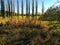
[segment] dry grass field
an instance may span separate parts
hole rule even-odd
[[[60,29],[58,29],[55,27],[57,22],[59,21],[52,21],[52,23],[49,21],[41,21],[37,19],[32,19],[32,17],[27,18],[24,16],[23,20],[21,16],[19,16],[19,18],[16,16],[12,16],[14,17],[8,17],[4,18],[0,17],[0,45],[58,45],[59,43],[60,31],[59,33]],[[38,16],[38,18],[39,18],[39,17]],[[50,23],[51,23],[51,24],[50,25]]]

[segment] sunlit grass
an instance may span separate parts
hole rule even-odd
[[[32,17],[30,15],[29,17],[23,16],[23,19],[22,16],[13,16],[11,17],[6,17],[4,18],[0,17],[0,23],[3,23],[4,24],[10,20],[14,22],[14,20],[17,24],[18,22],[19,21],[23,21],[28,20],[32,20]],[[39,17],[40,16],[37,16],[37,20]]]
[[[27,17],[25,16],[24,15],[22,19],[22,16],[13,16],[11,17],[6,17],[4,18],[0,17],[0,23],[5,24],[7,23],[5,22],[8,22],[9,20],[9,22],[18,24],[19,23],[31,23],[29,22],[34,23],[38,25],[41,23],[43,25],[48,25],[51,21],[50,22],[48,21],[42,21],[38,20],[39,18],[39,17],[38,15],[36,20],[36,16],[34,20],[33,21],[31,16]],[[52,24],[53,23],[57,23],[59,21],[52,21]]]
[[[45,32],[48,32],[48,34],[50,33],[48,31],[50,31],[52,35],[52,31],[57,34],[60,35],[60,29],[58,30],[58,29],[54,29],[52,28],[52,31],[48,29],[54,26],[53,25],[54,23],[58,23],[58,21],[41,21],[37,19],[32,19],[32,17],[31,16],[28,18],[26,16],[23,16],[23,19],[22,16],[5,17],[5,18],[0,17],[0,25],[2,23],[2,24],[6,24],[8,21],[9,25],[6,25],[6,26],[2,26],[2,28],[4,28],[4,30],[0,29],[0,31],[2,31],[2,34],[0,35],[0,43],[1,43],[1,45],[5,45],[7,43],[11,45],[14,43],[14,44],[18,42],[21,42],[20,40],[24,41],[23,39],[27,38],[28,39],[28,41],[30,40],[31,42],[30,42],[31,44],[35,44],[36,42],[41,43],[42,40],[41,39],[43,39],[43,38],[41,38],[41,33],[43,33],[42,37],[45,34]],[[26,27],[24,25],[28,25],[28,26],[36,26],[36,27],[33,27],[34,28]],[[19,27],[19,25],[21,26],[21,25],[23,25],[22,27]],[[50,24],[52,22],[53,24]],[[5,28],[7,28],[6,30]],[[31,36],[33,36],[33,38]],[[39,25],[39,28],[38,28]],[[47,34],[46,34],[47,37]],[[23,24],[25,24],[23,25]],[[52,25],[50,26],[50,25]],[[18,26],[16,27],[16,26]],[[40,28],[42,28],[40,29]],[[49,35],[49,36],[51,36]],[[3,36],[1,37],[1,36]],[[51,38],[49,40],[50,40]],[[7,39],[9,39],[7,40]],[[8,41],[6,42],[6,41]],[[9,41],[11,41],[9,42]],[[39,17],[38,17],[39,18]],[[50,25],[49,25],[50,24]],[[56,25],[55,26],[56,26]],[[58,25],[57,25],[58,26]],[[15,26],[15,27],[14,26]],[[18,27],[18,28],[17,27]],[[8,34],[8,35],[7,35]],[[49,38],[49,37],[48,37]],[[53,37],[54,38],[54,37]],[[48,42],[47,42],[48,43]],[[23,44],[23,43],[22,43]],[[45,44],[45,43],[44,44]]]

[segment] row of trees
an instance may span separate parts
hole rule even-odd
[[[5,5],[4,4],[5,2],[4,2],[5,0],[0,0],[0,3],[1,3],[1,15],[2,15],[2,17],[5,17],[6,14],[7,16],[11,16],[16,14],[14,14],[15,13],[15,3],[14,3],[14,0],[7,0],[7,3],[9,3],[7,4],[7,9],[5,10]],[[26,16],[29,16],[30,15],[30,0],[26,0]],[[24,0],[21,0],[21,15],[23,16],[24,15]],[[34,16],[34,0],[32,0],[32,16]],[[19,5],[19,0],[17,0],[16,4],[17,3],[17,13],[19,15],[19,7],[20,7],[20,5]],[[36,7],[35,8],[36,8],[36,15],[38,14],[38,0],[36,0]],[[5,14],[5,12],[7,13]],[[7,10],[7,11],[6,11]]]

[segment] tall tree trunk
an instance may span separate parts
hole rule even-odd
[[[17,0],[17,11],[18,21],[19,23],[19,0]]]
[[[36,17],[37,19],[38,8],[38,0],[36,0]]]
[[[29,16],[30,14],[30,0],[29,0],[28,4],[29,2]]]
[[[21,4],[23,5],[21,7],[22,11],[21,9],[22,15],[22,20],[23,18],[23,14],[24,6],[23,2],[24,4],[23,0],[22,0]]]
[[[12,0],[8,0],[8,5],[9,11],[9,15],[12,16]]]
[[[17,13],[19,17],[19,0],[17,0]]]
[[[8,14],[9,12],[8,16],[12,15],[10,13],[10,0],[6,0],[8,1]]]
[[[14,16],[15,9],[14,0],[12,0],[12,15]]]
[[[28,0],[26,0],[26,16],[28,17],[29,12],[28,9]]]
[[[32,18],[34,18],[34,0],[32,0]]]
[[[11,18],[12,16],[12,7],[13,9],[12,4],[12,0],[10,0],[11,8]]]
[[[1,0],[1,13],[3,18],[5,18],[5,9],[4,4],[4,0]]]
[[[44,13],[44,0],[42,0],[42,16]]]
[[[6,4],[6,15],[8,18],[8,4]]]

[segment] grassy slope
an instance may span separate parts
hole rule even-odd
[[[60,24],[55,24],[58,23],[58,21],[52,21],[53,22],[53,24],[50,24],[51,22],[48,21],[31,20],[31,18],[29,20],[27,18],[25,18],[22,20],[22,17],[19,17],[19,21],[18,21],[18,17],[14,16],[13,18],[8,18],[7,17],[3,19],[2,17],[0,17],[0,23],[2,23],[2,24],[6,24],[6,22],[8,22],[9,21],[10,24],[11,24],[11,26],[10,25],[8,26],[7,25],[5,27],[3,26],[3,27],[0,27],[0,31],[2,34],[0,34],[0,45],[5,45],[6,44],[8,45],[10,44],[10,45],[15,45],[15,44],[18,45],[19,44],[19,45],[25,45],[26,41],[28,41],[28,42],[31,41],[30,43],[31,45],[35,43],[38,43],[39,44],[40,43],[40,44],[44,42],[40,39],[41,38],[39,34],[41,34],[41,30],[43,30],[43,32],[46,32],[50,26],[55,25],[56,27],[59,27],[59,29],[57,28],[56,29],[52,29],[54,33],[58,34],[59,35],[60,33],[59,31],[60,31],[60,27],[58,25],[60,25]],[[33,24],[32,27],[34,25],[38,26],[38,25],[41,26],[43,29],[39,29],[34,27],[33,28],[30,28],[30,27],[25,27],[23,26],[23,27],[20,27],[18,28],[18,27],[12,27],[16,25],[16,26],[21,24],[27,24],[28,26],[29,24],[31,25],[31,24]],[[27,38],[27,40],[24,39]],[[51,41],[54,41],[54,40],[51,40]],[[48,25],[49,23],[50,25]],[[57,25],[57,26],[56,25]],[[2,31],[2,32],[1,31]],[[44,34],[43,34],[44,35]],[[47,35],[46,35],[47,36]],[[51,38],[52,39],[52,38]],[[54,38],[53,38],[54,39]],[[23,43],[24,43],[24,44]],[[48,44],[47,45],[48,45]]]

